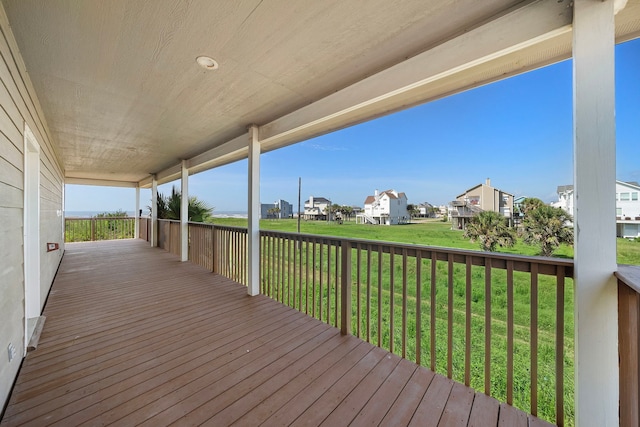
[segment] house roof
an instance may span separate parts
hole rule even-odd
[[[316,197],[314,196],[313,198],[314,204],[317,203],[329,203],[331,202],[327,199],[323,197]],[[306,200],[308,201],[305,201],[305,204],[309,203],[310,200]]]
[[[560,194],[569,191],[573,190],[573,185],[562,185],[557,187],[557,193]]]
[[[455,197],[457,198],[461,197],[475,189],[484,186],[488,187],[496,191],[498,191],[511,196],[513,197],[513,194],[510,193],[491,186],[484,183],[482,183],[468,189],[464,192],[457,196]]]
[[[390,199],[406,198],[406,194],[404,192],[396,192],[395,190],[391,189],[390,190],[386,190],[378,193],[379,198],[383,196],[383,195],[387,195]],[[373,203],[376,199],[376,195],[370,195],[368,196],[367,196],[364,202],[365,205]]]
[[[59,158],[67,183],[101,183],[149,187],[153,173],[160,184],[179,177],[182,159],[191,174],[248,157],[248,126],[252,125],[263,153],[370,119],[566,59],[571,55],[572,9],[568,1],[474,0],[445,1],[405,0],[399,5],[389,0],[301,2],[282,0],[191,1],[157,0],[120,1],[4,0],[0,19],[7,21],[21,55],[16,66],[29,72],[25,86],[35,88],[37,112],[47,125],[35,132],[48,135]],[[616,36],[618,42],[640,35],[640,4],[631,0],[616,16]],[[200,55],[212,56],[220,66],[216,71],[203,70],[194,61]]]

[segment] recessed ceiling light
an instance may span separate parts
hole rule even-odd
[[[196,58],[197,63],[203,68],[209,70],[215,70],[219,68],[219,66],[217,62],[212,58],[207,56],[200,56]]]

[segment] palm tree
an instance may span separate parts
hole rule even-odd
[[[573,244],[574,238],[573,229],[568,225],[572,220],[571,216],[562,209],[546,205],[540,201],[540,203],[532,203],[531,206],[536,206],[526,210],[521,233],[524,242],[529,245],[540,247],[540,254],[543,256],[552,256],[555,249],[563,243],[569,244]]]
[[[419,207],[413,204],[408,204],[406,209],[409,214],[410,218],[413,218],[421,213]]]
[[[158,192],[157,195],[157,214],[159,219],[166,219],[179,220],[181,216],[181,195],[174,185],[170,196],[165,196]],[[214,208],[203,201],[194,196],[190,196],[188,203],[188,220],[195,222],[203,222],[211,216]]]
[[[508,226],[506,218],[496,212],[490,211],[484,211],[473,217],[467,225],[464,233],[464,237],[469,238],[471,242],[479,242],[480,246],[483,251],[496,251],[496,246],[507,247],[511,247],[515,244],[516,238],[515,233]]]

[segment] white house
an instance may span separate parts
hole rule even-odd
[[[616,180],[616,233],[617,237],[632,238],[640,237],[640,185],[636,182],[627,182]],[[554,206],[562,208],[571,215],[574,216],[574,190],[573,185],[566,185],[562,186],[558,186],[558,201],[551,204]]]
[[[356,222],[360,221],[364,223],[392,225],[406,223],[409,219],[409,214],[407,210],[407,198],[405,193],[392,190],[387,190],[380,193],[376,189],[374,194],[367,197],[364,203],[364,213],[356,216]]]
[[[558,201],[550,204],[555,207],[560,207],[572,216],[574,215],[574,192],[573,185],[563,185],[557,187]]]
[[[323,197],[318,197],[310,196],[309,200],[304,202],[304,219],[319,220],[326,220],[328,208],[331,204],[330,200]]]

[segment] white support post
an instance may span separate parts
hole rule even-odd
[[[153,175],[152,182],[152,195],[151,208],[152,206],[151,218],[150,237],[149,239],[151,247],[157,247],[157,229],[158,221],[157,214],[158,216],[157,207],[157,192],[158,194],[157,185],[157,179],[156,175]]]
[[[574,0],[573,52],[574,108],[575,261],[575,370],[576,426],[617,426],[619,422],[619,378],[618,355],[617,289],[613,274],[616,269],[615,181],[616,177],[615,162],[616,147],[615,143],[614,26],[614,0]]]
[[[260,252],[259,248],[260,240],[259,220],[260,212],[260,143],[258,137],[258,126],[252,125],[249,130],[248,180],[248,283],[248,287],[247,291],[249,295],[254,296],[259,294],[260,275],[259,270]]]
[[[135,199],[135,211],[134,215],[135,219],[135,237],[136,239],[140,237],[140,188],[139,183],[137,186],[136,184]]]
[[[181,261],[183,262],[188,261],[188,223],[189,219],[188,214],[188,201],[189,197],[188,188],[188,177],[189,175],[187,165],[187,161],[183,160],[181,164],[181,216],[180,214],[181,221],[180,226],[181,234]]]

